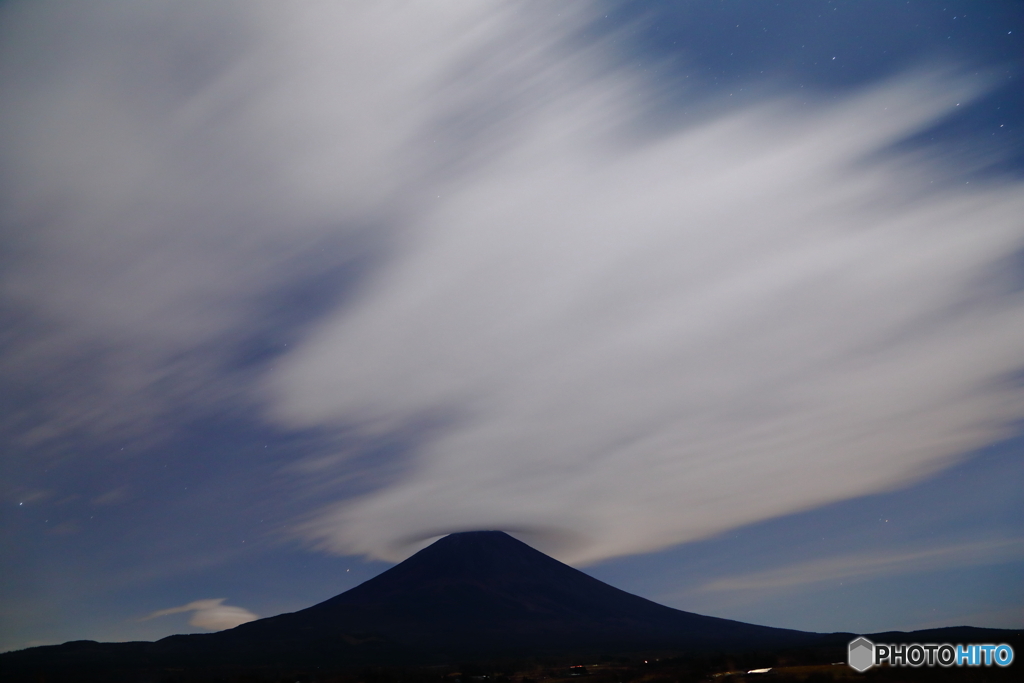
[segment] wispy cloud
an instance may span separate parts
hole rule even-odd
[[[958,455],[1011,433],[1020,414],[1021,387],[1003,380],[1022,365],[1021,293],[998,285],[1006,255],[1024,247],[1018,216],[1024,207],[1019,186],[960,186],[929,192],[930,159],[882,155],[887,146],[943,115],[969,96],[946,76],[917,74],[824,107],[780,101],[728,113],[645,144],[625,145],[608,130],[608,116],[628,119],[616,80],[587,82],[606,97],[590,108],[571,95],[544,100],[508,155],[497,155],[409,223],[402,249],[345,308],[324,320],[307,340],[280,362],[270,380],[274,416],[291,426],[358,425],[373,435],[427,415],[448,425],[422,441],[413,470],[399,483],[325,510],[305,526],[306,534],[331,551],[398,559],[410,551],[409,541],[449,530],[486,527],[543,531],[561,540],[544,548],[576,563],[646,551],[714,534],[730,527],[900,485],[952,461]]]
[[[561,558],[580,563],[668,546],[749,522],[899,485],[1011,432],[1022,415],[1023,386],[1003,380],[1024,366],[1024,300],[1006,258],[1023,250],[1021,184],[954,185],[941,157],[891,153],[891,147],[982,92],[949,70],[924,69],[826,103],[780,90],[742,108],[704,99],[699,118],[652,133],[638,124],[652,107],[665,105],[655,82],[621,66],[614,39],[581,41],[588,6],[568,12],[545,3],[445,3],[429,6],[243,3],[216,5],[87,3],[50,13],[43,2],[4,7],[3,44],[20,57],[4,70],[0,158],[6,169],[0,215],[13,258],[0,280],[3,313],[19,323],[0,357],[0,377],[26,397],[25,439],[42,440],[83,428],[103,435],[152,432],[186,409],[212,404],[259,406],[276,428],[345,433],[351,442],[431,426],[410,443],[412,464],[368,494],[315,512],[301,533],[332,552],[401,559],[415,540],[461,528],[507,528],[531,532]],[[348,283],[273,350],[272,364],[238,362],[240,350],[291,315],[275,296],[331,278]],[[351,461],[318,455],[317,466],[343,468]]]
[[[193,612],[189,621],[190,625],[213,631],[228,629],[256,620],[258,616],[243,608],[234,606],[222,605],[226,598],[198,600],[181,606],[156,611],[142,619],[147,620],[175,614]]]
[[[702,585],[695,591],[768,591],[807,586],[822,582],[871,580],[879,577],[921,572],[942,568],[984,565],[1007,561],[1024,559],[1024,539],[990,539],[988,540],[912,550],[881,550],[815,560],[774,569],[718,579]]]
[[[306,5],[302,8],[243,2],[187,7],[164,1],[138,7],[109,2],[55,8],[45,3],[2,7],[0,40],[15,67],[0,74],[6,95],[0,137],[5,172],[0,214],[5,251],[14,255],[0,277],[0,311],[9,323],[0,360],[0,377],[27,408],[6,416],[2,426],[32,445],[80,431],[121,439],[166,430],[172,411],[258,398],[246,394],[248,375],[225,371],[254,339],[289,320],[277,296],[294,288],[338,279],[371,255],[430,182],[413,182],[427,171],[411,141],[444,115],[436,93],[469,46],[486,41],[491,11],[482,8]]]

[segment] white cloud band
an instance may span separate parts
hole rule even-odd
[[[287,428],[338,428],[373,435],[433,420],[402,480],[318,512],[303,533],[332,551],[398,559],[410,552],[407,540],[464,528],[533,529],[563,559],[580,562],[659,548],[760,519],[899,485],[1007,434],[1024,414],[1022,387],[1004,379],[1024,366],[1024,301],[997,269],[1024,246],[1020,183],[928,190],[942,159],[886,155],[885,148],[945,115],[979,92],[945,72],[914,73],[828,104],[780,96],[739,110],[702,102],[703,120],[657,134],[637,130],[638,119],[657,99],[656,84],[616,65],[613,43],[572,41],[586,13],[561,17],[549,4],[443,3],[443,11],[385,3],[372,6],[240,4],[226,14],[181,6],[165,16],[119,4],[78,6],[66,27],[34,4],[5,9],[5,41],[26,56],[9,72],[1,155],[14,169],[1,216],[20,257],[1,282],[4,306],[33,316],[33,336],[0,359],[5,380],[52,389],[50,434],[78,425],[137,428],[162,410],[168,392],[191,402],[238,399],[238,386],[224,387],[223,350],[259,324],[263,297],[305,277],[311,253],[335,268],[348,262],[357,237],[383,254],[380,265],[257,385],[270,419]],[[98,354],[94,384],[66,380],[63,363],[85,349]],[[171,55],[204,55],[198,68],[171,73],[148,37],[156,25]]]

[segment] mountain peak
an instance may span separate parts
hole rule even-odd
[[[512,648],[525,652],[557,648],[598,647],[610,648],[672,646],[746,641],[763,643],[792,640],[795,633],[679,611],[619,590],[536,550],[504,532],[493,530],[451,533],[386,571],[347,592],[281,620],[296,628],[378,634],[386,640],[442,650],[457,644],[482,650]],[[235,628],[239,632],[261,630],[260,621]]]
[[[395,566],[363,584],[324,603],[387,602],[394,600],[412,600],[450,588],[469,585],[508,589],[568,580],[583,577],[587,581],[597,581],[538,551],[502,531],[487,530],[451,533]]]
[[[535,549],[505,532],[498,530],[482,530],[476,531],[455,532],[441,538],[404,561],[400,566],[410,564],[416,565],[428,561],[453,561],[459,564],[495,561],[503,564],[514,560],[547,563],[561,563]],[[483,568],[477,565],[476,570]]]
[[[417,553],[413,557],[422,553],[429,555],[440,553],[475,554],[502,554],[524,552],[541,554],[526,544],[516,539],[504,531],[496,530],[477,530],[473,531],[455,532],[441,538]]]
[[[475,544],[488,543],[514,543],[524,545],[519,541],[505,532],[500,530],[471,530],[473,531],[454,532],[442,537],[427,548],[457,544],[462,544],[471,543]]]

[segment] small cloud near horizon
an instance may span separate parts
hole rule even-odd
[[[181,606],[156,611],[141,619],[144,621],[174,614],[189,612],[193,613],[188,623],[193,626],[212,631],[218,631],[233,628],[242,624],[257,620],[259,617],[244,608],[222,604],[227,598],[207,599],[194,601]]]

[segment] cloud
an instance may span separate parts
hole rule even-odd
[[[215,631],[233,628],[241,624],[257,620],[258,616],[241,607],[223,605],[225,598],[198,600],[181,606],[155,611],[142,620],[146,620],[180,613],[193,612],[188,624],[207,630]]]
[[[8,324],[0,375],[20,405],[3,426],[32,445],[82,431],[106,437],[138,437],[165,429],[173,412],[247,399],[247,374],[226,371],[259,335],[273,332],[296,306],[287,292],[343,277],[371,255],[416,194],[430,184],[416,181],[426,170],[407,143],[445,115],[433,94],[470,44],[486,41],[491,13],[468,3],[460,7],[342,6],[318,2],[299,8],[243,2],[187,7],[166,1],[135,8],[111,1],[70,6],[44,3],[5,4],[0,39],[15,66],[0,75],[6,96],[0,134],[5,181],[0,190],[0,235],[9,258],[0,277],[0,310]]]
[[[563,559],[579,563],[660,548],[750,522],[901,485],[1009,433],[1024,414],[1021,384],[1005,381],[1024,366],[1024,301],[1007,258],[1024,250],[1020,183],[956,185],[944,157],[890,150],[984,91],[948,70],[926,69],[826,102],[784,91],[738,108],[712,98],[692,102],[699,116],[653,131],[640,122],[664,101],[656,82],[621,65],[616,36],[583,41],[590,10],[560,11],[545,3],[451,3],[429,6],[245,3],[217,5],[91,3],[51,12],[45,2],[4,6],[3,42],[18,58],[4,71],[0,158],[6,166],[0,217],[12,258],[0,280],[1,312],[19,323],[0,357],[0,378],[34,401],[24,424],[30,442],[86,429],[102,435],[156,432],[183,409],[222,404],[256,410],[279,429],[343,433],[350,442],[415,432],[408,466],[368,494],[316,511],[301,529],[306,538],[333,552],[399,560],[424,538],[470,527],[520,530]],[[348,283],[296,324],[282,296],[333,278]],[[268,363],[238,364],[240,349],[288,322],[292,326]],[[319,462],[346,474],[351,458]]]
[[[880,577],[945,568],[984,565],[1007,561],[1024,559],[1024,539],[992,539],[923,549],[878,551],[816,560],[765,571],[714,580],[695,589],[704,592],[768,591],[805,586],[818,582],[851,581],[864,581]]]
[[[124,502],[130,498],[130,488],[126,486],[120,486],[109,490],[95,497],[90,501],[92,505],[99,506],[106,506],[117,505]]]
[[[448,531],[483,527],[543,532],[560,541],[541,546],[568,561],[585,563],[698,539],[744,524],[898,486],[954,461],[958,455],[1011,434],[1022,415],[1020,385],[1004,381],[1022,365],[1024,298],[1011,287],[999,289],[1001,262],[1023,247],[1021,186],[948,185],[929,192],[929,179],[943,181],[934,158],[884,155],[889,146],[943,116],[969,96],[943,75],[912,74],[824,107],[782,100],[727,113],[644,144],[618,145],[606,122],[625,108],[613,81],[600,107],[579,106],[573,93],[541,104],[513,152],[497,156],[410,223],[404,247],[345,308],[322,320],[306,341],[279,362],[270,380],[274,417],[295,428],[339,424],[383,433],[426,415],[447,425],[424,438],[410,472],[400,482],[324,510],[304,526],[306,534],[328,550],[398,560],[412,549],[408,542]]]

